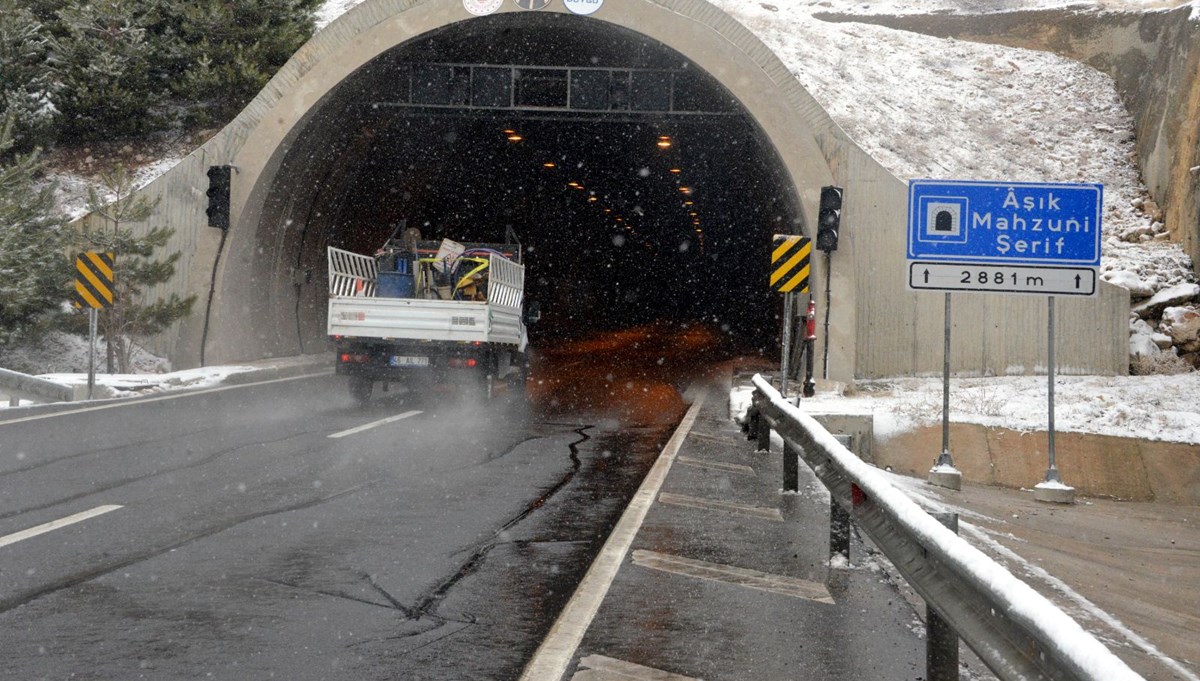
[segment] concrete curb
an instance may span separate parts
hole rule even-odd
[[[316,374],[334,371],[333,355],[329,353],[317,354],[252,362],[240,366],[252,366],[254,370],[234,373],[224,378],[219,385],[238,385],[268,380],[300,376],[311,373]]]
[[[233,373],[223,378],[218,384],[201,387],[179,387],[168,392],[180,394],[197,390],[209,390],[215,387],[242,385],[263,381],[329,373],[333,372],[333,356],[328,353],[254,361],[230,366],[250,367],[250,370]],[[0,409],[0,423],[18,418],[46,414],[74,409],[84,406],[96,406],[115,402],[132,403],[140,399],[161,397],[163,393],[123,397],[102,397],[89,402],[80,397],[73,401],[42,403]]]

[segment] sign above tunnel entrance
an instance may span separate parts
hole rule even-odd
[[[603,0],[563,0],[563,4],[570,12],[580,15],[589,15],[597,11],[603,3]]]
[[[1089,296],[1097,294],[1096,283],[1101,254],[1101,227],[1103,188],[1100,184],[912,180],[909,184],[907,258],[909,262],[908,288],[918,290],[969,291],[1000,293]]]
[[[497,11],[502,5],[505,0],[463,0],[463,7],[470,13],[477,16],[484,16],[489,15]]]

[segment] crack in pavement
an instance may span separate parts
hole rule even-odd
[[[275,585],[335,598],[347,600],[354,602],[388,610],[399,610],[407,616],[408,612],[406,608],[400,607],[395,602],[389,605],[363,598],[340,592],[308,587],[303,585],[272,578],[257,577],[258,580]]]
[[[476,545],[470,555],[455,573],[425,595],[417,600],[413,610],[417,617],[428,615],[446,596],[450,590],[462,580],[476,571],[479,565],[489,552],[498,545],[506,543],[498,540],[501,535],[530,516],[572,481],[582,466],[579,456],[579,445],[591,439],[585,431],[595,427],[592,425],[583,425],[572,430],[581,437],[568,445],[571,468],[560,480],[540,495],[523,510],[505,523],[487,540]]]
[[[365,582],[388,601],[397,610],[403,613],[407,619],[416,619],[419,617],[415,611],[407,607],[376,582],[371,574],[362,573],[360,576]]]

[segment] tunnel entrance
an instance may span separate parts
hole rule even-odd
[[[301,126],[286,150],[260,224],[258,252],[272,258],[277,278],[285,278],[296,297],[288,309],[303,352],[319,352],[325,345],[325,246],[370,254],[402,225],[421,229],[423,238],[502,242],[510,232],[520,237],[527,269],[527,299],[540,302],[544,320],[531,330],[534,343],[647,324],[700,324],[719,330],[738,350],[769,350],[777,333],[777,297],[766,290],[771,233],[802,233],[800,205],[779,156],[743,107],[714,79],[668,47],[635,32],[599,21],[562,14],[508,13],[458,22],[401,45],[366,64],[329,94]]]

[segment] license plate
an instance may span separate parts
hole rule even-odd
[[[390,366],[397,367],[425,367],[429,366],[429,358],[422,356],[392,356],[390,359]]]

